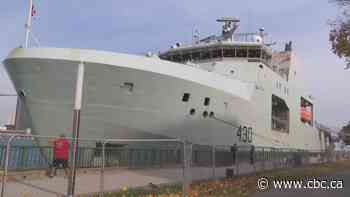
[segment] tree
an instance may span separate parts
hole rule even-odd
[[[345,143],[345,144],[350,145],[350,120],[349,123],[347,125],[343,126],[343,127],[340,134],[341,136],[341,137]]]
[[[332,22],[331,25],[332,28],[330,32],[329,39],[331,43],[332,52],[341,58],[344,58],[347,64],[346,69],[350,69],[350,0],[329,0],[333,3],[337,4],[341,10],[341,14],[337,17],[337,19]]]

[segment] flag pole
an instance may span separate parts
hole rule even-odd
[[[30,43],[29,44],[29,39],[31,28],[32,19],[33,5],[33,0],[29,0],[29,4],[27,21],[25,25],[26,31],[25,44],[25,48],[28,48]]]

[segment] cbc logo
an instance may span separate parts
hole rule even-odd
[[[258,180],[257,185],[258,189],[262,191],[266,191],[269,187],[269,182],[267,178],[261,178],[259,179]]]

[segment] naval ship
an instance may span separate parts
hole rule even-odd
[[[20,108],[16,125],[17,129],[30,128],[34,134],[48,136],[57,136],[64,133],[70,137],[76,85],[79,64],[84,64],[84,72],[80,134],[80,138],[177,138],[201,145],[249,145],[308,150],[324,150],[324,135],[316,129],[314,112],[315,108],[312,96],[304,91],[298,77],[301,71],[297,70],[297,64],[291,41],[287,43],[282,51],[272,50],[272,44],[266,41],[263,28],[255,33],[238,33],[239,19],[231,17],[224,17],[216,20],[223,24],[221,34],[201,38],[197,33],[191,44],[176,43],[168,49],[158,54],[149,53],[145,56],[92,50],[63,48],[14,48],[3,62],[19,96]]]

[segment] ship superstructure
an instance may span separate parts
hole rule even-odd
[[[158,56],[149,55],[143,56],[78,49],[38,48],[18,48],[13,50],[4,62],[9,75],[20,97],[22,105],[22,115],[18,117],[18,128],[31,128],[33,133],[44,135],[58,135],[63,132],[70,136],[71,118],[74,99],[74,90],[78,65],[83,63],[85,67],[81,127],[81,137],[90,138],[182,138],[195,144],[210,145],[228,145],[239,144],[293,148],[312,150],[323,149],[323,134],[316,129],[314,123],[314,108],[313,99],[302,91],[298,84],[296,67],[291,43],[286,44],[285,50],[278,52],[272,50],[270,44],[265,42],[265,34],[263,28],[252,34],[237,34],[239,19],[225,17],[217,20],[224,23],[221,36],[211,36],[201,39],[196,35],[193,43],[189,45],[176,44]]]

